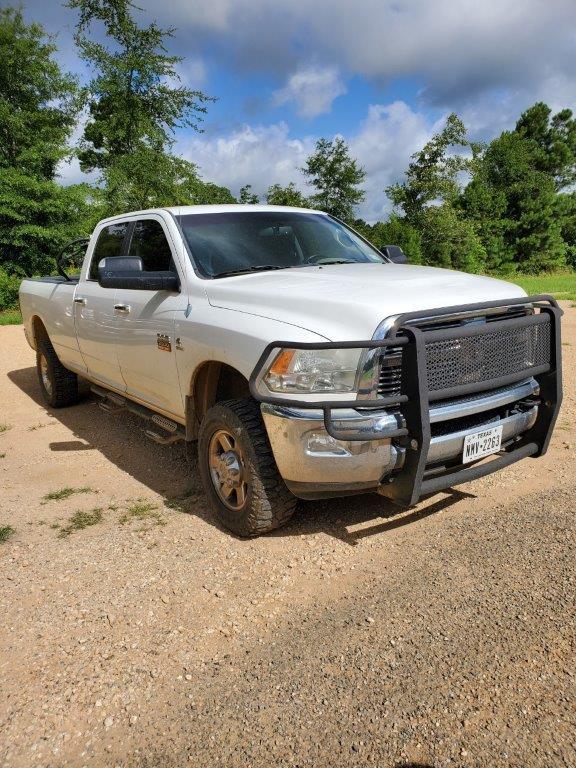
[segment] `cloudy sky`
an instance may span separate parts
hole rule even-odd
[[[177,136],[177,151],[198,165],[204,178],[229,186],[235,194],[247,182],[261,195],[274,182],[305,185],[299,170],[318,137],[345,136],[354,155],[367,170],[366,199],[358,213],[373,221],[390,209],[383,188],[400,177],[410,157],[440,125],[448,113],[455,110],[464,120],[475,138],[488,138],[513,125],[520,112],[536,100],[544,100],[554,108],[576,107],[576,0],[288,0],[137,0],[143,24],[151,19],[176,28],[170,51],[185,57],[180,70],[183,81],[217,98],[204,123],[204,133],[180,132]],[[71,39],[76,14],[55,0],[24,0],[25,17],[42,22],[48,31],[56,35],[62,63],[71,70],[84,73]],[[62,169],[65,180],[77,180],[80,172],[73,166]]]

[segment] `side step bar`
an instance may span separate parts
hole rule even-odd
[[[125,410],[149,422],[151,426],[143,431],[147,437],[158,444],[167,445],[185,440],[185,432],[182,426],[168,418],[134,402],[123,396],[105,389],[96,385],[91,385],[90,390],[100,398],[99,407],[108,412],[113,413]],[[152,427],[156,427],[159,431]]]

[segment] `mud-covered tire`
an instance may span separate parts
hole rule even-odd
[[[284,525],[293,514],[297,501],[287,488],[277,468],[259,407],[252,399],[224,401],[209,409],[201,423],[198,444],[198,468],[209,505],[222,525],[238,535],[248,537],[258,536]],[[242,468],[242,476],[246,481],[243,493],[246,499],[239,509],[230,509],[222,495],[222,490],[217,490],[218,483],[215,479],[211,459],[214,455],[213,446],[219,435],[230,435],[241,459],[238,463]],[[228,504],[239,500],[233,494]]]
[[[54,408],[60,408],[76,404],[79,399],[78,376],[64,367],[58,358],[49,340],[43,340],[38,343],[36,359],[38,377],[43,396],[48,405]]]

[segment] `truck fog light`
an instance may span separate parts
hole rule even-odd
[[[311,456],[338,457],[351,456],[350,451],[346,448],[344,443],[336,440],[325,432],[319,431],[307,432],[303,437],[304,444],[306,453]]]

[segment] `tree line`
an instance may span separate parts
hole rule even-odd
[[[514,128],[483,144],[470,141],[464,123],[452,113],[441,130],[412,157],[403,180],[386,188],[393,212],[384,220],[370,225],[356,216],[357,207],[364,199],[365,173],[342,138],[320,139],[301,170],[313,191],[307,196],[293,183],[272,185],[262,201],[247,182],[236,199],[227,188],[202,179],[197,165],[175,154],[175,130],[202,131],[202,121],[214,98],[184,85],[177,74],[182,59],[167,52],[174,30],[138,23],[130,0],[69,0],[67,5],[78,13],[74,41],[91,79],[82,85],[77,76],[64,72],[55,59],[56,45],[38,23],[27,24],[19,8],[0,9],[0,308],[8,302],[22,276],[54,271],[56,254],[66,242],[89,233],[99,218],[130,210],[169,205],[260,202],[322,209],[351,224],[376,246],[398,243],[414,262],[488,273],[537,272],[576,266],[576,121],[568,108],[554,114],[546,104],[537,103],[521,115]],[[58,182],[58,165],[75,157],[93,182],[64,186]],[[106,31],[103,42],[95,41],[95,29]],[[71,140],[78,125],[83,126],[79,141]]]

